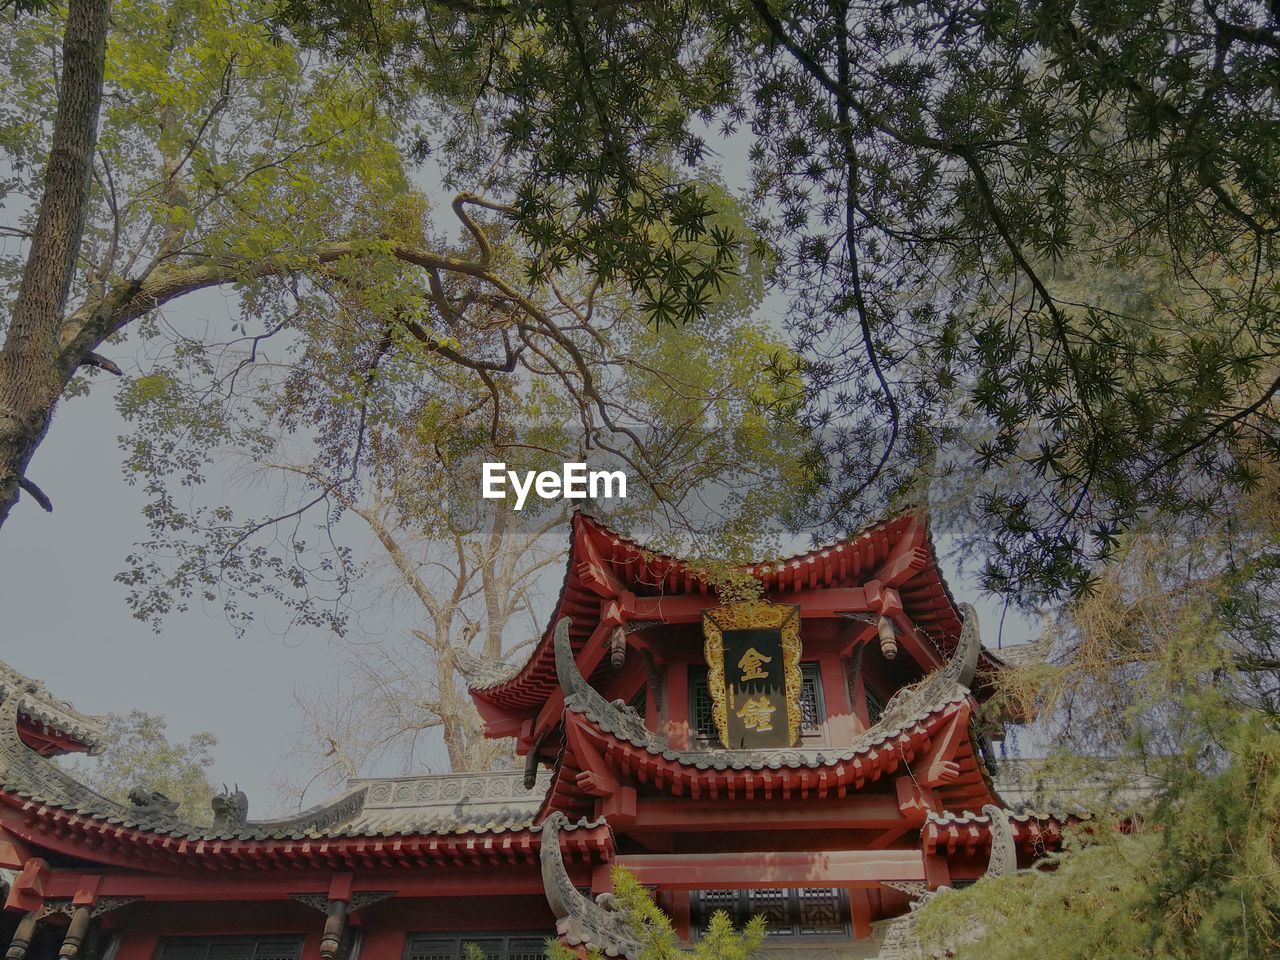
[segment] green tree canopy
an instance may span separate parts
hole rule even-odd
[[[446,505],[459,525],[478,487],[479,463],[506,450],[548,461],[594,451],[626,466],[666,525],[754,536],[771,490],[803,488],[805,439],[790,417],[800,388],[798,363],[777,334],[751,316],[763,293],[764,261],[739,206],[710,175],[699,182],[705,229],[671,231],[656,223],[633,242],[662,244],[680,258],[713,258],[719,266],[698,326],[660,331],[647,323],[633,289],[578,268],[531,276],[537,246],[516,230],[519,208],[479,193],[503,185],[475,170],[445,209],[435,210],[402,143],[408,125],[427,116],[442,130],[464,122],[455,74],[443,71],[412,105],[387,100],[370,56],[339,61],[297,47],[257,5],[228,0],[117,3],[105,57],[103,113],[70,307],[45,331],[58,347],[34,364],[54,385],[30,412],[46,424],[58,397],[89,389],[76,372],[119,368],[97,350],[139,357],[120,395],[121,410],[139,427],[128,439],[126,477],[146,487],[150,535],[124,573],[138,616],[151,620],[195,602],[222,602],[238,626],[252,616],[243,599],[264,596],[285,602],[300,621],[342,629],[346,591],[360,564],[333,529],[358,502],[398,500],[396,523],[431,529]],[[50,9],[19,20],[0,42],[15,79],[0,95],[0,139],[11,169],[3,197],[25,212],[9,232],[20,241],[0,255],[0,281],[11,296],[29,271],[25,246],[43,206],[63,19]],[[273,512],[202,499],[197,488],[231,458],[290,479]],[[215,288],[232,295],[235,316],[179,320],[165,310],[184,301],[198,311]],[[22,468],[42,433],[18,431],[14,469]],[[708,511],[692,492],[711,478],[725,492]]]
[[[922,482],[976,467],[1004,480],[982,498],[979,535],[994,558],[989,582],[1033,598],[1081,588],[1124,531],[1153,508],[1204,511],[1222,486],[1249,489],[1257,460],[1276,456],[1277,333],[1275,91],[1280,69],[1280,31],[1264,3],[897,2],[706,0],[688,3],[442,3],[396,0],[367,4],[296,0],[285,11],[302,37],[340,55],[376,54],[396,95],[409,102],[429,79],[452,69],[456,94],[479,105],[444,137],[424,129],[425,141],[457,161],[474,156],[465,144],[498,130],[504,150],[495,161],[532,251],[531,276],[545,278],[570,261],[606,278],[627,278],[653,316],[674,321],[697,316],[731,237],[709,228],[700,176],[745,154],[752,225],[777,254],[774,278],[792,298],[788,326],[805,363],[810,425],[823,440],[829,493],[812,518],[822,527],[846,530],[896,496],[920,496]],[[1163,275],[1159,298],[1081,297],[1077,277]],[[707,237],[707,255],[682,259],[665,240],[693,233]]]
[[[134,709],[127,714],[109,715],[103,738],[103,751],[91,759],[76,757],[70,761],[85,784],[110,799],[127,805],[130,791],[136,788],[161,793],[180,804],[180,815],[191,823],[204,824],[212,821],[210,801],[217,791],[209,780],[209,771],[214,762],[212,751],[217,745],[216,736],[206,732],[193,734],[185,743],[169,741],[164,717]]]
[[[1008,672],[999,681],[1000,695],[1022,711],[1042,714],[1038,737],[1060,747],[1039,772],[1039,778],[1077,786],[1085,774],[1101,775],[1121,789],[1089,798],[1099,816],[1076,830],[1052,870],[990,880],[938,897],[927,906],[916,929],[935,944],[952,943],[958,957],[1137,958],[1269,957],[1280,945],[1280,832],[1280,699],[1277,695],[1277,549],[1280,532],[1275,464],[1262,464],[1259,488],[1248,496],[1223,499],[1216,516],[1148,523],[1125,536],[1113,561],[1100,571],[1098,589],[1068,605],[1051,632],[1049,662]],[[1136,801],[1134,782],[1150,787],[1154,796]]]

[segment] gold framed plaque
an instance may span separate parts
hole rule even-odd
[[[792,746],[797,743],[801,719],[800,697],[802,692],[800,606],[755,600],[724,605],[703,611],[704,649],[708,670],[708,684],[716,727],[722,745],[730,749],[745,749]]]

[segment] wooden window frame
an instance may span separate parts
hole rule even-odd
[[[216,944],[244,943],[252,945],[252,951],[247,960],[257,960],[259,948],[263,943],[288,944],[294,948],[293,960],[301,960],[305,944],[305,936],[301,934],[267,934],[250,935],[163,936],[158,939],[154,956],[158,960],[165,960],[165,947],[176,944],[185,944],[189,945],[202,944],[205,948],[201,960],[208,960],[211,947]],[[280,956],[277,952],[271,956]]]
[[[496,960],[508,960],[512,941],[535,940],[539,943],[539,953],[545,953],[545,942],[553,935],[547,931],[438,931],[414,931],[406,934],[402,960],[412,960],[415,941],[430,940],[451,943],[453,960],[464,960],[465,956],[464,948],[467,943],[478,943],[482,941],[502,941],[501,955]]]
[[[852,939],[852,921],[850,901],[848,891],[843,888],[777,888],[784,890],[787,896],[787,909],[791,928],[787,930],[766,926],[766,942],[815,943],[843,942]],[[800,931],[801,908],[800,903],[803,889],[819,889],[825,892],[836,891],[841,927],[839,931],[805,934]],[[744,890],[690,891],[690,931],[693,941],[701,939],[706,925],[717,908],[705,909],[701,895],[707,892],[733,893],[735,902],[732,919],[736,928],[741,929],[750,918],[750,894],[754,891]]]

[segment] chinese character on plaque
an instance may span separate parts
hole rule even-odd
[[[713,704],[713,714],[722,745],[730,749],[743,749],[793,746],[797,742],[800,720],[801,668],[800,614],[798,606],[757,601],[728,604],[704,611],[703,619],[709,690]]]

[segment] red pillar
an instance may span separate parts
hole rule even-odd
[[[159,936],[155,933],[138,931],[140,932],[129,932],[123,933],[117,956],[117,960],[150,960],[156,953]]]
[[[667,683],[666,700],[668,719],[667,735],[672,748],[677,750],[688,749],[690,744],[689,718],[688,673],[687,664],[679,662],[669,664],[666,668]]]
[[[869,938],[872,932],[871,922],[872,916],[872,909],[869,888],[846,888],[850,906],[851,922],[854,938],[859,940]]]
[[[669,905],[663,907],[671,918],[673,927],[678,937],[685,942],[692,940],[692,929],[690,899],[690,894],[685,891],[670,891],[662,896],[668,899]]]
[[[949,886],[951,881],[948,863],[945,857],[935,854],[925,854],[924,859],[925,878],[929,890],[933,891],[942,886]]]
[[[369,926],[364,928],[364,938],[361,951],[361,960],[401,960],[405,950],[405,939],[406,933],[403,929]]]
[[[836,746],[850,743],[863,728],[854,711],[849,694],[849,685],[846,678],[844,661],[835,656],[823,656],[818,659],[824,698],[827,709],[827,725],[830,742]]]

